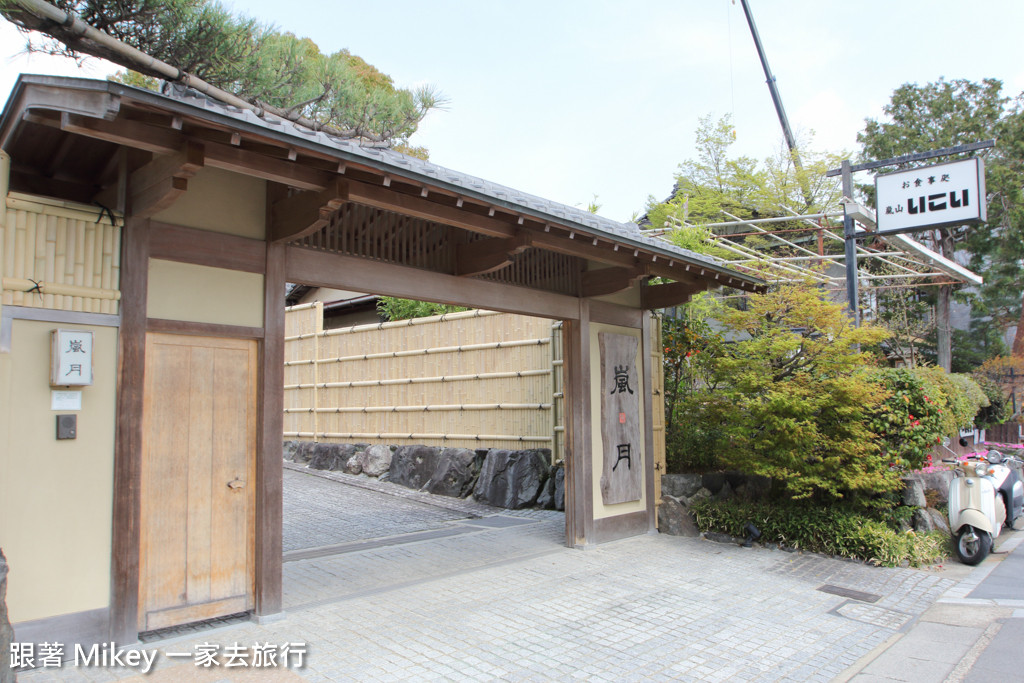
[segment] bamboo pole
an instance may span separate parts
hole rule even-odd
[[[432,324],[436,323],[466,319],[502,315],[502,312],[477,309],[475,310],[447,313],[441,315],[379,323],[373,323],[333,329],[322,332],[323,336],[330,337],[360,332],[375,331]]]
[[[309,409],[301,408],[293,408],[285,409],[285,413],[391,413],[414,412],[461,411],[533,410],[548,410],[552,409],[552,404],[528,404],[497,403],[493,404],[463,404],[441,405],[405,406],[374,406],[352,407],[316,408]]]
[[[380,380],[360,380],[340,382],[325,382],[320,384],[320,388],[339,388],[372,387],[415,384],[436,383],[444,383],[479,380],[521,378],[539,376],[551,374],[551,370],[543,369],[539,370],[529,370],[445,376],[403,378]],[[311,388],[309,384],[285,385],[286,389],[300,389]],[[295,362],[309,364],[309,359]]]
[[[92,299],[120,300],[121,294],[119,290],[115,290],[45,282],[35,282],[29,279],[3,277],[1,282],[4,290],[16,292],[31,292],[45,295],[56,294],[85,297]]]
[[[6,199],[6,205],[8,209],[58,216],[74,220],[80,220],[91,224],[95,223],[107,225],[112,225],[107,212],[101,212],[95,207],[75,202],[60,200],[17,192],[10,192]],[[121,219],[120,212],[114,212],[115,219]]]
[[[319,364],[347,362],[391,358],[399,358],[439,354],[454,353],[529,346],[545,345],[550,343],[550,338],[519,340],[507,342],[493,342],[489,343],[418,349],[347,356],[335,358],[319,359],[312,361],[295,362],[295,364],[314,362]]]
[[[321,437],[331,438],[367,440],[451,440],[474,441],[509,441],[525,443],[547,443],[551,441],[551,437],[546,437],[511,435],[463,434],[423,433],[357,433],[328,432],[320,434]],[[304,433],[300,435],[309,435],[309,433]]]
[[[313,357],[317,360],[320,356],[320,335],[323,331],[323,303],[318,301],[314,305],[312,310],[313,316],[313,325],[315,333],[313,339]],[[319,404],[319,397],[316,385],[319,380],[319,364],[313,364],[313,371],[312,405],[314,409],[312,417],[313,423],[314,440],[316,440],[316,434],[320,431],[320,427],[318,418]]]

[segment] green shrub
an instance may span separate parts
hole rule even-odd
[[[946,557],[948,546],[947,537],[939,531],[920,534],[911,531],[903,531],[881,520],[844,507],[832,506],[815,506],[790,502],[773,502],[717,501],[707,500],[694,503],[691,508],[701,531],[716,531],[738,537],[746,536],[744,528],[750,521],[762,532],[761,541],[825,554],[857,558],[882,566],[897,566],[905,562],[915,567],[940,561]]]
[[[972,377],[979,386],[989,403],[983,404],[975,418],[975,425],[980,428],[989,428],[995,425],[1007,422],[1012,418],[1012,405],[1004,391],[996,382],[980,373],[975,373]]]
[[[967,375],[950,375],[940,368],[931,367],[875,369],[871,374],[889,391],[889,396],[877,407],[869,424],[871,429],[881,438],[884,452],[892,465],[906,469],[918,469],[926,465],[933,448],[945,437],[970,424],[979,410],[988,401],[982,388]]]

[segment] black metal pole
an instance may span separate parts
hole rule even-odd
[[[861,322],[858,298],[858,270],[857,265],[854,220],[848,215],[844,207],[844,228],[847,292],[849,309],[855,325],[859,327]],[[847,159],[842,162],[841,170],[842,174],[842,193],[845,198],[852,198],[853,193],[852,180],[851,161]]]
[[[804,176],[802,162],[798,151],[797,144],[788,120],[777,85],[775,77],[770,68],[747,0],[741,0],[742,7],[762,66],[777,115],[796,171],[799,184],[807,207],[812,207],[813,199],[807,177]]]

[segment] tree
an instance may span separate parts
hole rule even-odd
[[[464,307],[406,299],[381,296],[377,302],[377,310],[379,315],[390,321],[427,317],[448,313],[468,310]]]
[[[671,197],[662,202],[648,198],[647,221],[655,228],[672,228],[667,238],[681,247],[733,261],[737,255],[712,244],[712,231],[704,225],[737,218],[748,219],[788,216],[792,207],[813,212],[837,209],[840,195],[838,181],[825,177],[825,170],[839,163],[839,155],[818,153],[808,143],[801,148],[804,168],[797,170],[788,149],[781,147],[775,155],[761,162],[746,156],[732,157],[729,150],[737,138],[729,115],[714,121],[710,115],[700,119],[695,138],[697,157],[680,163]],[[743,241],[746,246],[782,256],[794,256],[776,241],[767,241],[757,236],[747,236]],[[788,229],[806,229],[806,235],[814,232],[806,223],[795,221]],[[806,205],[805,188],[810,193],[811,205]]]
[[[1024,94],[1015,100],[1012,106],[996,125],[997,146],[989,157],[986,175],[987,189],[989,196],[987,224],[969,233],[966,241],[972,251],[971,266],[978,270],[985,269],[985,282],[973,303],[979,315],[987,316],[1002,330],[1016,324],[1016,332],[1011,353],[1015,356],[1024,357],[1024,307],[1022,303],[1021,283],[1024,278],[1024,189]],[[979,324],[987,327],[988,321],[983,320]]]
[[[883,107],[884,120],[866,119],[864,130],[857,135],[862,147],[861,158],[865,161],[882,159],[985,140],[996,136],[1005,113],[1006,100],[1001,93],[1002,83],[995,79],[985,79],[978,83],[962,80],[941,80],[923,85],[905,84],[894,91],[888,104]],[[950,302],[953,291],[953,285],[943,285],[937,288],[936,301],[937,352],[939,364],[949,371],[952,357],[950,317]],[[969,237],[977,252],[977,244],[986,240],[970,235],[987,229],[956,227],[938,229],[922,234],[947,258],[954,259],[957,243]],[[987,178],[994,179],[990,168]],[[862,188],[870,195],[872,188]],[[958,157],[950,157],[944,160],[954,160]],[[975,269],[981,264],[974,262]]]
[[[713,313],[733,342],[722,345],[720,355],[714,359],[715,385],[693,395],[689,404],[691,421],[720,430],[715,447],[725,465],[746,472],[767,476],[780,483],[793,498],[811,498],[824,502],[893,490],[899,486],[868,423],[871,413],[886,397],[880,383],[861,371],[872,363],[872,357],[856,348],[878,343],[886,332],[869,324],[854,328],[842,305],[831,302],[810,281],[776,286],[766,293],[751,295],[744,310],[721,307]]]
[[[405,143],[428,111],[444,105],[443,98],[429,86],[412,91],[395,87],[392,79],[347,50],[324,55],[313,41],[283,32],[244,16],[235,16],[216,0],[54,0],[49,4],[79,17],[89,25],[146,54],[258,106],[342,136],[357,137],[382,144]],[[0,1],[0,14],[30,34],[29,49],[78,59],[85,55],[104,58],[149,77],[162,77],[161,73],[109,46],[87,38],[72,28],[42,17],[24,7],[19,0]]]

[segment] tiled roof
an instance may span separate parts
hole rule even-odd
[[[361,145],[358,140],[338,137],[270,117],[260,117],[256,113],[220,103],[196,91],[173,85],[163,98],[183,102],[200,109],[334,150],[351,159],[399,176],[445,186],[451,189],[489,199],[500,205],[564,224],[574,224],[597,238],[604,234],[660,254],[676,257],[683,261],[703,264],[751,282],[759,282],[756,278],[728,269],[720,259],[688,250],[645,234],[632,222],[623,223],[439,165],[386,148]]]
[[[554,223],[590,236],[638,248],[661,257],[706,268],[756,286],[764,285],[760,279],[731,269],[719,259],[687,250],[643,233],[636,224],[619,222],[573,207],[549,200],[385,148],[361,144],[359,140],[338,137],[271,116],[261,117],[252,111],[221,103],[193,90],[170,84],[164,94],[107,81],[66,77],[21,75],[0,118],[0,123],[7,124],[9,109],[20,88],[33,84],[50,87],[103,92],[127,98],[140,104],[274,139],[287,145],[307,148],[371,168],[379,172],[427,186],[433,186],[543,222]]]

